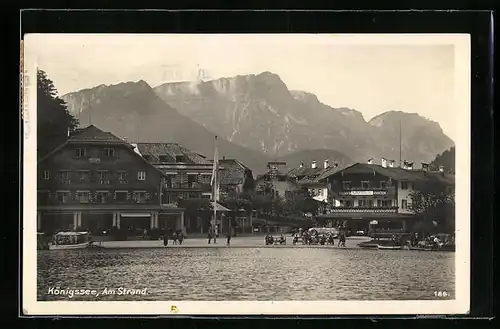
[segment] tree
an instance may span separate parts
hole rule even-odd
[[[65,102],[57,96],[57,91],[52,80],[50,80],[44,71],[38,69],[37,74],[37,136],[38,140],[37,145],[37,153],[38,157],[42,157],[66,141],[68,137],[68,131],[73,132],[78,125],[78,121],[68,112]]]
[[[455,229],[455,201],[454,190],[448,185],[438,182],[426,182],[415,185],[415,189],[410,194],[412,201],[411,208],[421,220],[413,229],[416,231],[425,231],[430,232],[439,231],[445,233],[453,233]]]

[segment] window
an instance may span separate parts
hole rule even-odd
[[[202,197],[204,199],[210,199],[211,197],[211,195],[209,194],[203,194]]]
[[[380,181],[380,188],[384,189],[387,188],[387,182],[385,181]]]
[[[318,189],[318,194],[319,196],[323,196],[323,189],[319,188],[321,189]]]
[[[89,191],[77,191],[76,194],[76,199],[81,203],[88,203],[89,201],[89,195],[90,195]]]
[[[69,200],[70,195],[68,191],[57,191],[56,194],[56,198],[58,202],[63,203],[67,203]]]
[[[99,176],[99,184],[105,184],[103,185],[109,184],[108,173],[107,171],[100,171],[98,172]]]
[[[147,199],[146,198],[146,191],[134,191],[133,194],[133,200],[137,203],[146,203]]]
[[[76,157],[78,158],[85,157],[86,155],[86,149],[84,148],[76,148]]]
[[[108,201],[109,196],[109,192],[107,191],[97,191],[96,194],[96,202],[99,203],[107,203]]]
[[[70,184],[69,175],[69,171],[67,170],[62,170],[60,171],[59,172],[59,178],[61,183],[64,184]]]
[[[77,172],[77,174],[79,182],[88,182],[90,177],[90,173],[89,170],[81,170]]]
[[[169,162],[169,157],[165,155],[160,155],[159,157],[159,161],[163,163],[165,163]]]
[[[344,207],[351,207],[353,206],[353,202],[350,200],[345,200],[344,203]]]
[[[49,180],[50,178],[50,174],[49,170],[44,170],[43,173],[43,179],[45,180]]]
[[[138,174],[138,180],[146,180],[146,172],[142,171],[139,171]]]
[[[119,184],[126,184],[127,182],[127,172],[125,171],[119,171],[117,172],[118,176],[118,180]]]
[[[377,200],[377,207],[382,207],[382,200]]]
[[[116,191],[115,194],[115,198],[117,202],[125,202],[127,199],[127,191]]]
[[[368,200],[368,207],[371,208],[373,207],[373,200]]]
[[[401,189],[403,190],[407,190],[408,188],[408,182],[406,182],[402,181],[401,184]]]
[[[343,181],[342,184],[343,184],[343,188],[346,189],[346,190],[351,189],[351,181]]]
[[[408,209],[408,203],[406,199],[402,199],[401,202],[401,208],[404,209]]]
[[[182,155],[177,155],[176,158],[176,162],[179,163],[186,161],[184,160],[184,156]]]
[[[369,200],[358,200],[358,206],[361,207],[367,207],[368,203],[367,201]]]
[[[117,154],[116,150],[112,148],[105,148],[100,150],[100,156],[105,157],[115,157]]]
[[[370,187],[370,182],[368,181],[361,181],[361,187],[364,189],[369,189]]]
[[[392,200],[381,200],[381,203],[382,207],[390,207],[392,202],[390,201]]]

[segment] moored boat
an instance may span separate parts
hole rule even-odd
[[[378,249],[387,250],[398,250],[402,249],[402,247],[397,245],[378,245],[377,247]]]
[[[91,236],[89,232],[60,232],[53,235],[53,240],[51,244],[49,244],[49,249],[52,250],[78,249],[82,249],[86,248],[90,246],[92,242],[91,240]]]

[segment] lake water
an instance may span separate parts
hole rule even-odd
[[[145,249],[94,249],[51,251],[38,251],[38,300],[219,300],[411,300],[436,299],[433,291],[447,291],[449,300],[455,298],[454,252],[431,252],[320,248],[149,248]],[[48,292],[51,288],[62,289],[86,289],[109,292],[98,296],[80,296],[56,295]],[[112,288],[121,292],[120,287],[127,289],[146,289],[146,295],[110,294]]]

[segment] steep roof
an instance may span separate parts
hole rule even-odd
[[[382,167],[381,165],[361,163],[357,163],[347,167],[338,169],[332,172],[326,172],[319,177],[319,180],[323,180],[339,172],[350,173],[348,174],[357,173],[375,172],[379,174],[396,180],[409,181],[420,181],[432,179],[449,184],[454,184],[454,175],[446,174],[439,172],[426,172],[422,170],[409,170],[398,167]]]
[[[85,143],[94,142],[103,143],[101,142],[109,143],[128,144],[127,142],[111,133],[103,131],[93,125],[90,125],[81,129],[77,129],[70,137],[68,141],[69,143],[76,142],[83,142]]]
[[[221,164],[222,169],[220,173],[220,183],[223,185],[232,185],[243,184],[245,180],[246,175],[244,174],[248,171],[252,171],[247,166],[235,159],[223,159],[219,161],[220,166]]]
[[[52,151],[47,154],[38,161],[39,164],[49,158],[67,145],[70,144],[78,144],[82,143],[87,144],[109,144],[122,145],[128,148],[132,149],[132,145],[131,145],[124,140],[120,138],[109,132],[106,132],[98,128],[93,125],[90,125],[84,128],[77,129],[72,133],[67,141],[56,148]]]
[[[70,137],[67,141],[39,160],[38,163],[42,162],[49,158],[63,148],[70,144],[88,143],[97,144],[113,144],[122,146],[132,154],[163,176],[163,172],[154,167],[134,150],[134,146],[121,139],[113,134],[109,132],[105,132],[98,128],[92,125],[81,129],[77,129]]]
[[[176,163],[176,156],[184,156],[184,160],[183,162],[191,164],[208,165],[212,163],[199,154],[187,149],[176,143],[136,143],[137,151],[149,162],[153,164],[170,163]]]

